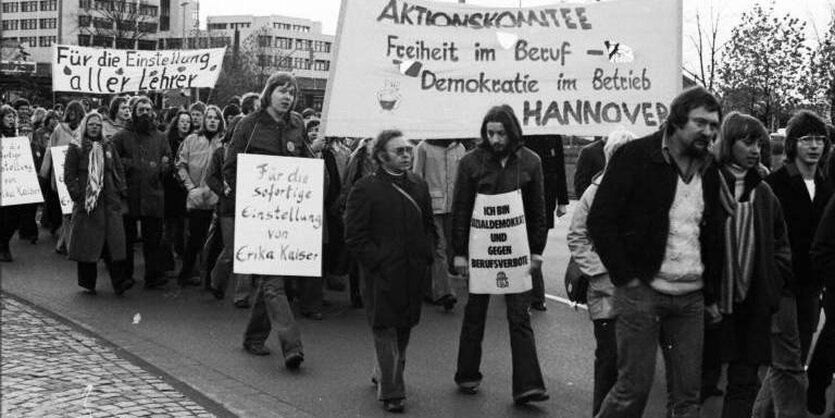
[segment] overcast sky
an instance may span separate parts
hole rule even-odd
[[[205,17],[211,15],[223,15],[246,14],[264,15],[275,14],[307,18],[322,22],[324,33],[335,35],[341,0],[250,0],[234,2],[227,0],[200,0],[201,24],[205,25]],[[702,10],[704,14],[708,13],[712,3],[721,15],[720,24],[721,38],[727,39],[728,34],[743,12],[751,7],[757,0],[684,0],[684,40],[685,62],[693,58],[692,48],[688,36],[696,32],[695,25],[695,11]],[[820,34],[824,32],[831,18],[831,11],[835,4],[835,0],[774,0],[776,10],[781,14],[790,13],[794,16],[808,21],[808,38],[815,39],[815,26]],[[466,3],[493,6],[532,6],[559,3],[559,0],[468,0]],[[676,0],[656,0],[660,1],[678,1]],[[768,0],[761,1],[767,4]]]

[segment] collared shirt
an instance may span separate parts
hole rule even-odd
[[[690,183],[696,173],[703,174],[712,160],[712,153],[707,152],[701,157],[697,158],[693,158],[687,172],[682,172],[670,150],[669,144],[671,140],[665,131],[661,142],[662,150],[662,155],[666,162],[675,168],[679,175],[685,183]]]

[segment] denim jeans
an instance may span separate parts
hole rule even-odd
[[[244,337],[244,345],[264,345],[273,327],[276,329],[281,348],[285,357],[294,353],[302,353],[302,346],[300,329],[295,321],[292,310],[285,294],[285,282],[292,279],[281,276],[257,276],[257,289],[253,306]]]
[[[234,289],[233,302],[249,299],[251,291],[251,281],[248,276],[233,273],[234,239],[234,217],[230,216],[225,216],[220,218],[220,223],[224,246],[211,273],[212,288],[226,291],[229,279],[232,278],[232,285]]]
[[[643,414],[654,378],[657,344],[661,344],[665,364],[667,385],[667,416],[684,417],[700,417],[699,391],[701,382],[701,361],[704,326],[704,303],[701,291],[675,296],[660,293],[642,282],[634,287],[616,287],[614,295],[614,309],[617,316],[616,338],[617,342],[618,379],[604,400],[597,417],[639,417]]]
[[[597,414],[604,399],[617,380],[617,354],[616,319],[599,319],[593,321],[596,344],[595,354],[594,369],[593,415]]]
[[[435,250],[434,259],[431,271],[431,297],[434,302],[447,295],[455,296],[449,276],[448,271],[447,248],[448,243],[445,236],[444,230],[447,223],[451,223],[451,214],[435,214],[433,217],[435,229],[438,236],[438,244]]]
[[[512,387],[514,398],[533,391],[546,392],[536,350],[535,340],[528,311],[529,297],[527,293],[505,295],[507,321],[509,325],[513,375],[512,380]],[[466,383],[479,383],[483,377],[480,371],[483,338],[487,311],[491,294],[470,294],[465,310],[460,339],[455,382],[459,384]]]
[[[772,333],[771,337],[772,363],[767,372],[754,404],[752,416],[757,418],[774,417],[806,417],[806,395],[807,379],[801,359],[801,346],[798,328],[796,299],[793,294],[785,293],[781,298],[779,310],[772,316]]]
[[[376,356],[375,375],[377,382],[377,396],[380,401],[400,399],[405,398],[405,391],[404,372],[406,360],[406,350],[410,336],[411,328],[390,328],[374,327],[373,331]]]

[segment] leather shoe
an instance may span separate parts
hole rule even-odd
[[[132,278],[131,278],[124,280],[116,290],[115,288],[115,293],[117,296],[121,296],[124,292],[128,290],[134,286],[135,282]]]
[[[247,352],[253,355],[260,356],[265,356],[271,353],[268,348],[261,344],[244,344],[243,347]]]
[[[393,399],[391,400],[387,400],[383,401],[383,409],[388,412],[395,413],[400,413],[404,412],[405,408],[405,404],[404,399]]]
[[[304,359],[301,353],[295,352],[297,353],[292,353],[288,355],[285,359],[285,365],[288,369],[293,370],[297,370],[300,366]]]
[[[478,393],[479,391],[479,384],[477,383],[465,383],[463,384],[459,384],[458,387],[459,392],[463,394],[470,395],[474,395]]]
[[[309,312],[307,313],[302,313],[303,316],[307,318],[312,320],[319,321],[323,320],[323,314],[320,312]]]
[[[533,310],[544,312],[547,311],[547,307],[544,302],[535,302],[530,305]]]
[[[546,393],[542,392],[531,392],[533,393],[528,393],[514,399],[515,404],[520,405],[527,404],[533,402],[541,402],[549,400],[550,396]]]

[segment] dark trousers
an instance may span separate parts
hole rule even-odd
[[[10,206],[0,207],[0,251],[9,249],[9,243],[12,237],[18,229],[20,225],[20,218],[21,206]]]
[[[200,274],[204,284],[207,289],[212,289],[212,283],[211,274],[224,247],[224,241],[219,217],[215,214],[213,214],[202,249],[200,267]]]
[[[323,305],[324,293],[323,289],[324,281],[322,277],[306,277],[304,278],[297,279],[296,286],[298,292],[300,305],[300,310],[302,314],[321,313]]]
[[[165,219],[165,226],[164,224],[165,236],[164,238],[167,245],[167,250],[172,252],[178,256],[182,256],[185,248],[185,240],[186,236],[185,231],[185,221],[186,217],[183,215],[168,215]]]
[[[407,327],[401,328],[392,328],[374,327],[373,330],[376,358],[375,377],[377,381],[377,396],[380,401],[400,399],[405,398],[405,389],[404,374],[406,359],[406,350],[410,336],[411,328]]]
[[[54,234],[57,229],[62,225],[63,215],[60,203],[60,199],[57,192],[52,189],[48,181],[45,181],[46,187],[42,186],[42,190],[46,190],[45,195],[44,211],[42,217],[42,224],[44,224],[44,220],[49,224],[50,232]]]
[[[544,284],[543,269],[535,269],[531,275],[532,279],[532,288],[530,292],[530,303],[545,303],[545,293]]]
[[[801,361],[806,364],[813,336],[819,324],[821,307],[820,304],[820,290],[814,289],[805,289],[797,292],[796,296],[798,328],[801,347]]]
[[[530,299],[527,293],[505,295],[507,320],[509,325],[513,372],[512,381],[512,391],[515,398],[531,391],[545,391],[545,388],[536,350],[536,346],[528,309]],[[470,293],[465,310],[460,340],[455,381],[460,384],[465,383],[479,383],[483,377],[480,368],[482,353],[482,343],[490,295]]]
[[[36,215],[39,204],[29,204],[25,205],[22,205],[20,209],[20,225],[19,234],[22,239],[37,239],[38,235],[38,229],[36,221]]]
[[[273,328],[276,329],[278,338],[285,357],[294,353],[302,353],[301,331],[295,321],[292,310],[285,294],[285,285],[289,279],[281,276],[256,276],[257,288],[251,313],[244,337],[244,345],[264,345]]]
[[[593,321],[594,329],[594,334],[596,342],[594,368],[593,416],[597,414],[604,399],[617,380],[617,354],[616,323],[616,319],[601,319]]]
[[[704,336],[701,387],[701,395],[703,399],[707,391],[712,391],[717,389],[721,375],[722,365],[722,333],[721,324],[709,324],[706,317]]]
[[[125,271],[125,260],[113,261],[106,242],[105,242],[102,256],[110,275],[112,285],[114,290],[118,289],[122,282],[126,280]],[[97,263],[93,262],[77,262],[77,277],[78,285],[86,289],[95,290],[97,279]]]
[[[200,254],[205,243],[213,212],[210,210],[190,210],[188,213],[189,233],[183,259],[182,269],[179,276],[181,283],[191,275],[195,262]]]
[[[741,362],[730,362],[727,368],[727,386],[723,404],[722,417],[726,418],[749,417],[751,416],[754,403],[760,387],[758,373],[759,364]]]
[[[163,229],[163,219],[156,217],[135,217],[127,215],[123,217],[125,226],[126,242],[126,278],[132,278],[134,271],[134,250],[133,245],[136,241],[137,237],[137,221],[141,226],[142,244],[145,267],[145,272],[144,279],[147,284],[159,281],[164,267],[159,263],[160,257],[160,252]]]
[[[807,370],[809,389],[809,393],[825,393],[826,389],[832,382],[832,377],[835,372],[835,290],[829,290],[825,293],[824,302],[824,309],[826,316],[826,320],[819,336],[815,347]]]

